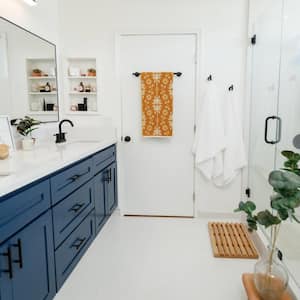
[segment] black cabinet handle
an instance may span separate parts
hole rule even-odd
[[[5,273],[8,273],[9,274],[9,278],[11,279],[13,278],[13,274],[12,257],[11,249],[9,246],[7,252],[1,254],[2,256],[6,256],[7,257],[8,269],[2,270],[1,271]]]
[[[18,257],[20,257],[16,260],[13,260],[14,263],[18,263],[21,270],[23,267],[23,261],[22,248],[22,244],[21,239],[18,239],[17,244],[15,244],[12,246],[18,248]]]
[[[124,141],[126,142],[130,142],[131,141],[131,137],[129,136],[125,136]]]
[[[110,182],[110,172],[109,171],[111,170],[106,170],[104,174],[104,175],[103,181],[106,182],[104,181]]]
[[[275,116],[270,116],[266,118],[265,123],[265,133],[264,138],[266,143],[269,144],[275,144],[275,141],[268,140],[268,131],[269,127],[268,129],[269,122],[270,120],[274,120],[275,118]]]
[[[77,213],[80,209],[81,211],[81,209],[84,205],[85,204],[76,203],[76,204],[72,206],[69,210],[70,212],[74,212]]]
[[[74,249],[79,250],[84,242],[85,242],[86,238],[77,238],[71,246],[71,248],[76,248]]]
[[[73,181],[73,182],[78,180],[79,179],[83,176],[89,173],[90,172],[90,168],[88,168],[88,171],[84,173],[80,174],[76,174],[72,176],[67,180],[69,180]]]
[[[112,180],[112,170],[110,167],[109,172],[109,182],[113,181]]]

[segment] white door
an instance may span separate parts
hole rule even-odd
[[[124,195],[121,207],[122,213],[126,215],[186,216],[193,216],[194,205],[193,201],[194,181],[194,163],[191,149],[194,136],[194,126],[196,67],[195,61],[197,48],[197,35],[191,34],[175,34],[157,35],[122,35],[120,39],[120,66],[123,122],[122,135],[132,138],[130,142],[123,141],[122,145],[123,177],[123,191]],[[136,78],[132,73],[144,71],[155,72],[183,72],[181,77],[174,76],[173,90],[174,94],[173,136],[166,138],[142,138],[141,117],[141,85],[140,78]]]

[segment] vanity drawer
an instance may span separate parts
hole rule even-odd
[[[75,192],[70,195],[62,201],[56,205],[53,209],[54,238],[55,248],[57,248],[61,243],[82,221],[86,216],[94,207],[94,203],[93,182],[91,181],[82,186]]]
[[[93,156],[94,172],[94,174],[96,174],[112,163],[116,160],[116,146],[114,145],[98,153]]]
[[[51,181],[52,204],[55,204],[70,194],[93,176],[92,171],[92,159],[87,159],[69,168],[54,176],[50,179]]]
[[[26,187],[15,194],[8,195],[0,198],[0,244],[10,236],[16,232],[27,224],[50,208],[50,184],[48,179],[26,189]]]
[[[64,282],[75,267],[93,240],[95,235],[94,215],[92,211],[84,220],[67,239],[55,252],[56,262],[56,271],[57,291],[60,289]]]

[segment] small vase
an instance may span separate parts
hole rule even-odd
[[[34,145],[34,139],[30,137],[26,137],[22,139],[22,149],[26,151],[32,150]]]
[[[254,280],[255,286],[259,294],[263,300],[281,300],[282,296],[286,289],[288,284],[288,273],[285,267],[277,258],[277,252],[269,250],[267,257],[260,259],[255,265],[254,276]]]

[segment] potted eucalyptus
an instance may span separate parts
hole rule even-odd
[[[297,167],[300,160],[300,154],[289,151],[283,151],[282,154],[286,159],[283,169],[272,171],[269,176],[269,182],[273,189],[274,193],[270,198],[270,208],[263,211],[257,212],[255,203],[251,201],[244,202],[240,202],[238,207],[235,212],[246,212],[248,228],[250,232],[258,230],[258,224],[266,228],[269,228],[271,233],[267,256],[256,263],[254,271],[254,282],[257,290],[263,300],[280,300],[288,284],[288,274],[286,269],[283,265],[277,258],[277,243],[281,224],[286,221],[300,222],[296,214],[296,210],[300,205],[300,169]]]
[[[31,150],[33,147],[35,141],[33,137],[32,136],[32,132],[37,129],[38,129],[37,124],[38,126],[41,122],[30,117],[26,116],[22,119],[20,119],[18,120],[17,129],[18,133],[22,135],[23,137],[22,142],[22,146],[23,150]]]

